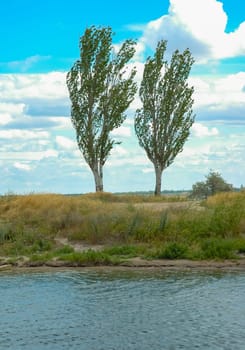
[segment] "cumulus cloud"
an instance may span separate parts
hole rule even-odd
[[[71,187],[70,176],[74,177],[80,187],[81,179],[86,182],[86,187],[92,184],[92,175],[78,149],[75,139],[75,132],[72,126],[70,116],[70,102],[65,80],[67,75],[63,72],[52,72],[44,74],[23,74],[26,70],[49,57],[43,58],[36,55],[22,62],[10,62],[9,67],[22,69],[22,74],[0,74],[0,93],[1,97],[0,108],[0,161],[5,180],[1,187],[9,188],[7,179],[13,176],[12,185],[18,178],[20,189],[29,175],[30,190],[56,188],[65,191]],[[168,184],[174,188],[178,187],[187,171],[205,174],[212,168],[218,169],[223,174],[233,168],[239,169],[232,176],[238,180],[244,178],[245,150],[243,126],[245,122],[245,72],[241,71],[234,74],[212,75],[198,75],[198,70],[205,67],[200,65],[189,79],[190,84],[194,86],[194,110],[196,117],[190,138],[186,144],[183,152],[178,155],[173,165],[165,172],[171,174]],[[219,70],[219,59],[245,55],[245,21],[232,32],[226,32],[227,18],[222,3],[216,0],[170,0],[169,13],[148,23],[143,29],[142,25],[130,29],[143,31],[138,41],[134,59],[129,65],[129,70],[135,65],[137,69],[136,82],[140,83],[144,67],[145,56],[151,53],[159,39],[168,39],[168,58],[177,47],[182,51],[188,46],[199,64],[212,62],[212,72]],[[144,152],[139,146],[133,132],[133,116],[136,109],[142,106],[137,94],[127,113],[129,117],[120,128],[113,130],[112,136],[124,140],[123,145],[117,146],[113,149],[105,167],[108,174],[114,174],[115,188],[120,190],[117,185],[129,181],[124,186],[127,191],[131,182],[133,191],[141,182],[148,190],[154,180],[154,168]],[[221,134],[224,121],[233,127],[239,125],[239,134],[230,135],[230,131],[226,129],[225,135]],[[58,176],[60,180],[60,187],[56,187]],[[190,189],[192,175],[190,173],[189,184]],[[115,45],[116,51],[120,45]],[[172,176],[175,170],[177,175]]]
[[[208,127],[200,123],[194,123],[192,127],[192,132],[194,136],[199,137],[213,136],[217,136],[219,133],[218,129],[215,127],[209,129]]]
[[[243,89],[245,78],[245,72],[241,72],[234,74],[229,74],[225,76],[217,77],[208,76],[198,77],[190,77],[190,84],[194,86],[194,107],[198,120],[210,120],[231,121],[229,120],[237,121],[241,121],[245,122],[245,99]]]
[[[77,146],[76,142],[72,140],[69,138],[62,136],[58,136],[60,135],[56,136],[56,142],[58,146],[66,150],[73,150],[77,148]]]
[[[223,8],[222,3],[216,0],[170,0],[169,13],[159,18],[148,23],[145,28],[143,35],[139,42],[147,47],[155,48],[157,42],[162,39],[167,39],[169,53],[176,49],[184,50],[187,46],[190,49],[196,59],[200,63],[206,63],[208,60],[232,57],[245,54],[245,44],[244,40],[245,32],[245,22],[241,23],[239,27],[234,31],[230,33],[225,32],[228,18]]]
[[[0,125],[10,129],[31,129],[60,128],[64,127],[64,124],[68,125],[70,121],[70,105],[65,82],[65,74],[58,72],[53,72],[45,74],[4,74],[0,75],[0,92],[1,96],[0,111]],[[64,119],[68,120],[65,123]]]
[[[68,92],[66,86],[66,74],[62,72],[52,72],[44,74],[0,74],[0,85],[1,101],[7,102],[9,101],[13,102],[14,101],[19,102],[36,100],[55,101],[59,101],[63,99],[67,100],[68,96]]]
[[[220,133],[215,137],[209,136],[208,140],[200,137],[197,139],[196,135],[193,135],[185,146],[182,153],[178,155],[174,163],[175,166],[186,169],[187,167],[195,171],[206,173],[211,169],[219,169],[220,173],[228,172],[232,168],[234,180],[237,176],[237,172],[241,169],[245,170],[245,152],[244,133],[233,135],[227,135]],[[233,169],[237,169],[235,173]]]

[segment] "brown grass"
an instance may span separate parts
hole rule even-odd
[[[67,242],[87,244],[126,245],[135,245],[142,244],[147,246],[149,251],[156,248],[159,250],[159,256],[180,256],[184,254],[201,255],[203,250],[208,257],[207,249],[214,255],[224,256],[235,249],[241,252],[245,251],[245,192],[241,193],[225,193],[209,198],[201,207],[199,202],[183,200],[176,202],[172,196],[168,202],[166,197],[157,198],[154,203],[153,197],[148,196],[114,195],[109,193],[68,196],[51,194],[8,195],[0,198],[0,255],[9,254],[22,255],[50,250],[56,247],[61,238],[65,238]],[[220,240],[227,240],[231,240],[228,247],[220,245]],[[205,241],[211,241],[205,245]]]

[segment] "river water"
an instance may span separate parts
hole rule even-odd
[[[66,270],[68,271],[5,273],[0,273],[0,349],[17,350],[59,350],[63,349],[90,350],[150,350],[205,349],[214,350],[219,349],[236,350],[245,349],[245,273],[204,273],[150,272],[95,270],[82,271]]]

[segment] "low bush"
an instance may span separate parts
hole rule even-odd
[[[189,257],[188,254],[188,249],[187,245],[183,244],[184,243],[182,243],[172,242],[168,243],[151,255],[155,258],[162,259],[182,259]]]
[[[91,249],[85,252],[76,252],[69,254],[60,255],[59,258],[60,260],[76,264],[79,266],[86,265],[115,265],[119,264],[120,261],[116,258],[109,255],[103,252],[91,250]]]
[[[228,259],[235,258],[235,250],[234,241],[225,240],[214,238],[215,239],[210,239],[205,241],[201,243],[201,248],[200,257],[203,259]]]

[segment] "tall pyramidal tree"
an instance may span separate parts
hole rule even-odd
[[[76,61],[67,75],[67,85],[71,102],[71,119],[76,132],[76,137],[78,146],[82,153],[94,176],[95,186],[96,192],[103,191],[103,167],[114,145],[118,143],[110,135],[111,131],[121,126],[126,117],[125,112],[134,98],[137,88],[134,78],[136,70],[127,71],[126,65],[133,56],[135,52],[135,42],[132,40],[126,40],[121,46],[118,52],[114,54],[112,43],[112,31],[110,27],[97,27],[93,26],[86,29],[83,36],[80,39],[80,59]]]
[[[142,107],[136,111],[135,120],[135,131],[139,141],[139,145],[144,148],[148,158],[153,163],[156,177],[155,191],[155,195],[160,195],[161,189],[162,172],[173,162],[177,154],[181,152],[190,132],[190,128],[194,121],[194,117],[192,109],[193,101],[192,97],[194,89],[188,85],[187,81],[192,65],[194,61],[190,52],[187,48],[182,54],[177,50],[173,53],[170,64],[164,59],[167,43],[166,41],[159,41],[154,56],[147,59],[144,68],[143,76],[140,87],[139,94],[142,103]]]

